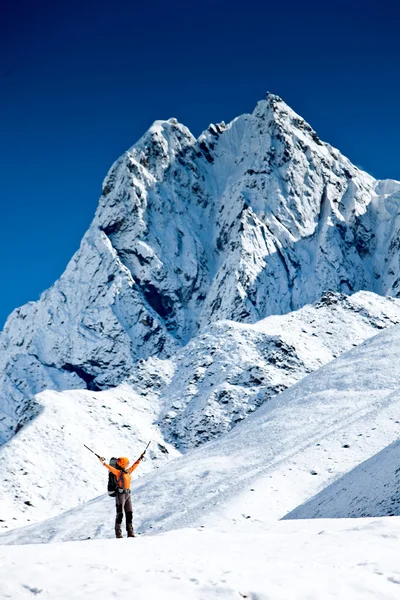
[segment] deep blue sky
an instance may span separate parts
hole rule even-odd
[[[235,0],[89,0],[25,1],[3,2],[0,23],[0,176],[1,226],[0,247],[0,327],[12,308],[34,299],[61,274],[93,217],[101,189],[101,182],[112,162],[142,134],[155,119],[175,116],[197,135],[212,122],[227,121],[244,112],[250,112],[268,89],[279,95],[316,128],[321,138],[336,146],[355,163],[379,178],[400,178],[399,148],[400,132],[400,50],[398,34],[400,11],[395,0],[299,1]]]

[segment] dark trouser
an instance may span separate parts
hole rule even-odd
[[[132,527],[132,520],[133,512],[132,505],[131,496],[129,492],[122,492],[124,493],[117,492],[116,501],[116,517],[115,526],[116,530],[120,530],[123,518],[123,514],[125,511],[126,524],[126,528],[128,532]]]

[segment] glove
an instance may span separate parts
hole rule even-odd
[[[100,462],[104,465],[106,461],[104,457],[98,457]]]
[[[139,458],[140,461],[144,459],[145,455],[145,453],[142,453]]]

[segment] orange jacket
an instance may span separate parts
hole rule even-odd
[[[103,463],[106,468],[110,471],[116,476],[117,482],[119,487],[125,489],[130,489],[131,481],[131,473],[136,469],[139,464],[141,460],[139,458],[135,463],[124,472],[119,469],[113,467],[106,463]]]

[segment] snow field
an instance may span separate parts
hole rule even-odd
[[[397,600],[400,592],[400,570],[398,556],[400,537],[400,517],[379,519],[290,521],[277,523],[273,526],[247,530],[245,524],[239,529],[184,529],[154,536],[120,540],[103,540],[6,547],[0,546],[0,597],[15,600],[30,598],[50,598],[54,600],[132,600],[240,600],[244,598],[259,600]]]

